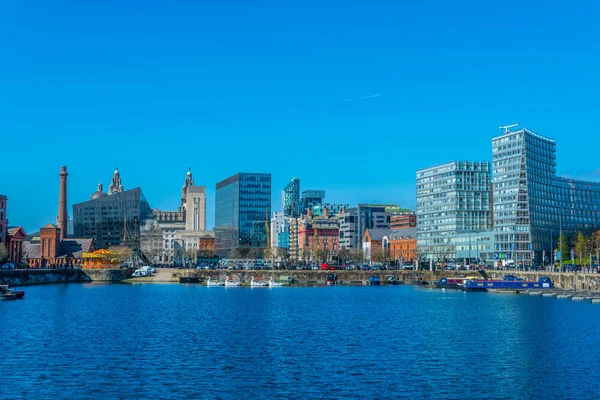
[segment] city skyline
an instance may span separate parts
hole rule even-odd
[[[277,192],[296,175],[306,188],[323,188],[332,203],[393,203],[415,208],[414,170],[456,159],[491,158],[487,140],[498,134],[497,126],[518,122],[559,142],[558,175],[593,180],[600,179],[594,150],[600,143],[595,131],[600,123],[597,73],[599,66],[594,15],[584,6],[566,9],[555,4],[504,2],[501,8],[475,3],[461,7],[436,0],[431,4],[374,3],[367,6],[327,3],[316,14],[310,6],[299,8],[273,2],[258,5],[192,4],[169,5],[169,13],[155,3],[54,5],[46,8],[20,2],[8,4],[0,18],[0,33],[5,38],[5,62],[0,65],[0,127],[3,148],[22,151],[24,170],[2,174],[0,192],[9,197],[10,223],[32,230],[56,219],[56,171],[64,164],[70,169],[69,204],[86,200],[102,179],[106,189],[115,164],[121,168],[125,188],[141,187],[154,208],[170,209],[178,204],[181,175],[191,165],[199,184],[207,186],[208,226],[214,225],[214,183],[241,170],[273,173],[273,205],[281,203]],[[376,165],[377,174],[364,164]]]
[[[50,186],[50,192],[45,192],[45,202],[39,202],[41,198],[31,199],[24,210],[15,207],[12,194],[6,191],[11,218],[9,220],[11,226],[15,225],[22,226],[26,232],[35,232],[42,226],[49,222],[56,223],[56,215],[47,219],[22,218],[37,213],[33,212],[24,212],[30,207],[38,207],[29,211],[56,209],[56,205],[59,195],[56,185],[58,179],[56,171],[44,172],[44,176],[49,178],[51,182],[49,185],[40,184],[44,186]],[[359,198],[354,188],[344,188],[334,183],[330,184],[325,183],[321,185],[308,183],[307,187],[317,187],[322,188],[327,192],[328,203],[346,202],[351,207],[362,203],[381,204],[396,203],[406,208],[416,210],[416,190],[414,184],[401,193],[400,197],[407,199],[405,203],[386,196],[386,200],[371,197],[370,201]],[[179,176],[157,184],[154,188],[150,186],[148,201],[153,209],[167,210],[176,207],[180,199],[181,181],[190,168],[198,175],[194,168],[188,166],[180,171]],[[97,189],[97,185],[100,181],[107,192],[110,179],[96,181],[95,190],[91,189],[89,193],[82,187],[80,179],[84,176],[86,171],[79,173],[71,168],[69,172],[71,184],[68,190],[69,200],[67,211],[69,218],[73,218],[72,205],[87,201]],[[196,178],[200,185],[206,186],[207,200],[207,228],[212,229],[214,225],[215,210],[214,206],[215,186],[217,182],[203,182],[201,176]],[[274,190],[271,197],[272,211],[281,211],[281,191],[291,179],[280,174],[272,174]],[[560,174],[562,164],[557,156],[557,176],[577,180],[600,182],[600,170],[593,170],[586,174]],[[127,189],[140,188],[146,193],[144,186],[129,183],[148,181],[148,177],[136,168],[140,175],[130,177],[122,173],[123,186]],[[449,162],[448,158],[438,163],[427,165],[423,164],[423,168],[428,168],[445,164]],[[105,175],[111,177],[115,167],[108,165]],[[386,186],[398,186],[389,181]],[[349,198],[355,198],[355,202],[348,201]],[[483,160],[487,157],[474,157]],[[491,150],[488,159],[492,159]],[[567,166],[566,171],[573,169]],[[498,135],[490,136],[490,140]],[[556,154],[560,154],[560,146]],[[158,200],[152,197],[158,195]],[[409,171],[414,175],[415,170]],[[20,218],[18,223],[15,218]],[[456,159],[460,159],[458,153]],[[365,192],[358,190],[361,194]]]

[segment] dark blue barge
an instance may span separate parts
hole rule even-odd
[[[483,279],[467,280],[463,283],[462,290],[467,291],[486,291],[490,289],[495,290],[515,290],[538,289],[549,289],[553,288],[553,282],[549,277],[545,276],[541,278],[536,282],[524,281],[522,279],[511,276],[506,276],[500,280],[485,280]]]

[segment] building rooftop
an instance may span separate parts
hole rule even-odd
[[[492,140],[495,140],[500,139],[504,137],[509,136],[520,133],[525,133],[535,137],[539,139],[547,141],[555,144],[555,140],[552,139],[535,133],[527,128],[523,127],[523,128],[513,131],[507,132],[497,136],[493,137]]]
[[[380,228],[375,228],[373,229],[367,229],[368,232],[371,238],[371,240],[378,240],[376,241],[382,240],[386,235],[387,237],[390,233],[390,229]],[[365,234],[366,236],[366,231]]]
[[[66,239],[61,241],[56,258],[66,258],[67,256],[75,258],[82,258],[82,253],[91,251],[93,243],[93,239]],[[40,258],[41,254],[41,245],[29,242],[23,242],[23,253],[24,257],[32,259]]]

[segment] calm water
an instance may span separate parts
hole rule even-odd
[[[600,306],[538,297],[445,291],[407,287],[257,288],[209,288],[192,285],[96,285],[71,284],[26,287],[26,300],[0,302],[0,398],[54,399],[59,398],[247,398],[251,397],[326,398],[561,398],[600,399]]]

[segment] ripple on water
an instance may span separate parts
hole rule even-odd
[[[0,352],[4,361],[0,363],[0,398],[56,399],[61,398],[238,398],[263,397],[308,398],[560,398],[597,399],[600,387],[596,379],[600,322],[598,305],[565,302],[539,297],[441,291],[410,287],[283,288],[279,290],[230,290],[189,285],[71,285],[30,286],[25,301],[0,302]]]

